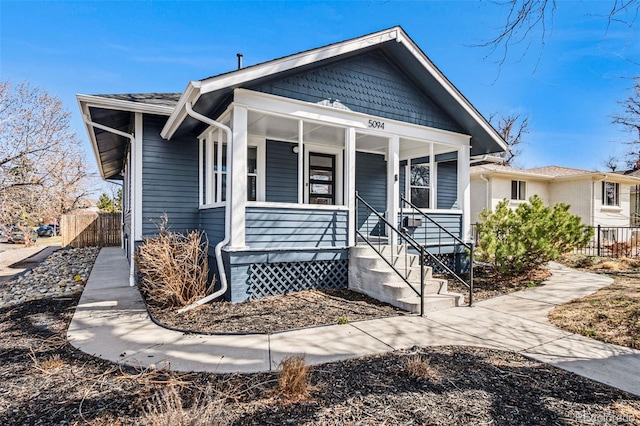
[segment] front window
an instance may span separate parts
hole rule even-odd
[[[249,146],[247,154],[247,201],[257,201],[258,164],[257,151],[257,147]]]
[[[524,181],[512,180],[511,183],[511,200],[525,200],[526,198],[526,182]]]
[[[203,204],[212,204],[226,201],[227,179],[228,166],[227,161],[227,144],[217,141],[215,136],[209,136],[205,139],[201,140],[201,156],[200,160],[202,201]],[[261,160],[260,153],[263,148],[259,141],[247,146],[247,201],[257,201],[263,197],[260,192],[261,184],[265,179],[259,175],[261,169],[264,169],[264,159]]]
[[[602,197],[604,206],[619,206],[619,184],[611,182],[603,182],[603,195]]]
[[[429,165],[419,165],[411,165],[410,190],[411,202],[416,206],[420,208],[430,208],[430,169]]]

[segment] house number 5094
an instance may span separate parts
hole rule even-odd
[[[384,122],[372,120],[368,120],[368,128],[380,129],[384,129],[385,124]]]

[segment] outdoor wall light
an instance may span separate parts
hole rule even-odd
[[[295,145],[297,146],[293,146],[292,151],[294,154],[298,154],[299,152],[299,146]]]

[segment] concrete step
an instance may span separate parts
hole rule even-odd
[[[424,312],[432,312],[462,305],[464,299],[462,294],[456,293],[446,293],[448,294],[425,295],[424,302]],[[393,305],[414,313],[420,313],[420,305],[421,301],[419,296],[412,296],[410,297],[397,300],[397,304]]]

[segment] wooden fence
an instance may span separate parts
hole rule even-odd
[[[101,214],[81,215],[63,215],[61,223],[62,246],[80,247],[97,246],[101,247],[112,246],[119,246],[121,243],[121,223],[122,219],[120,213],[99,213]]]

